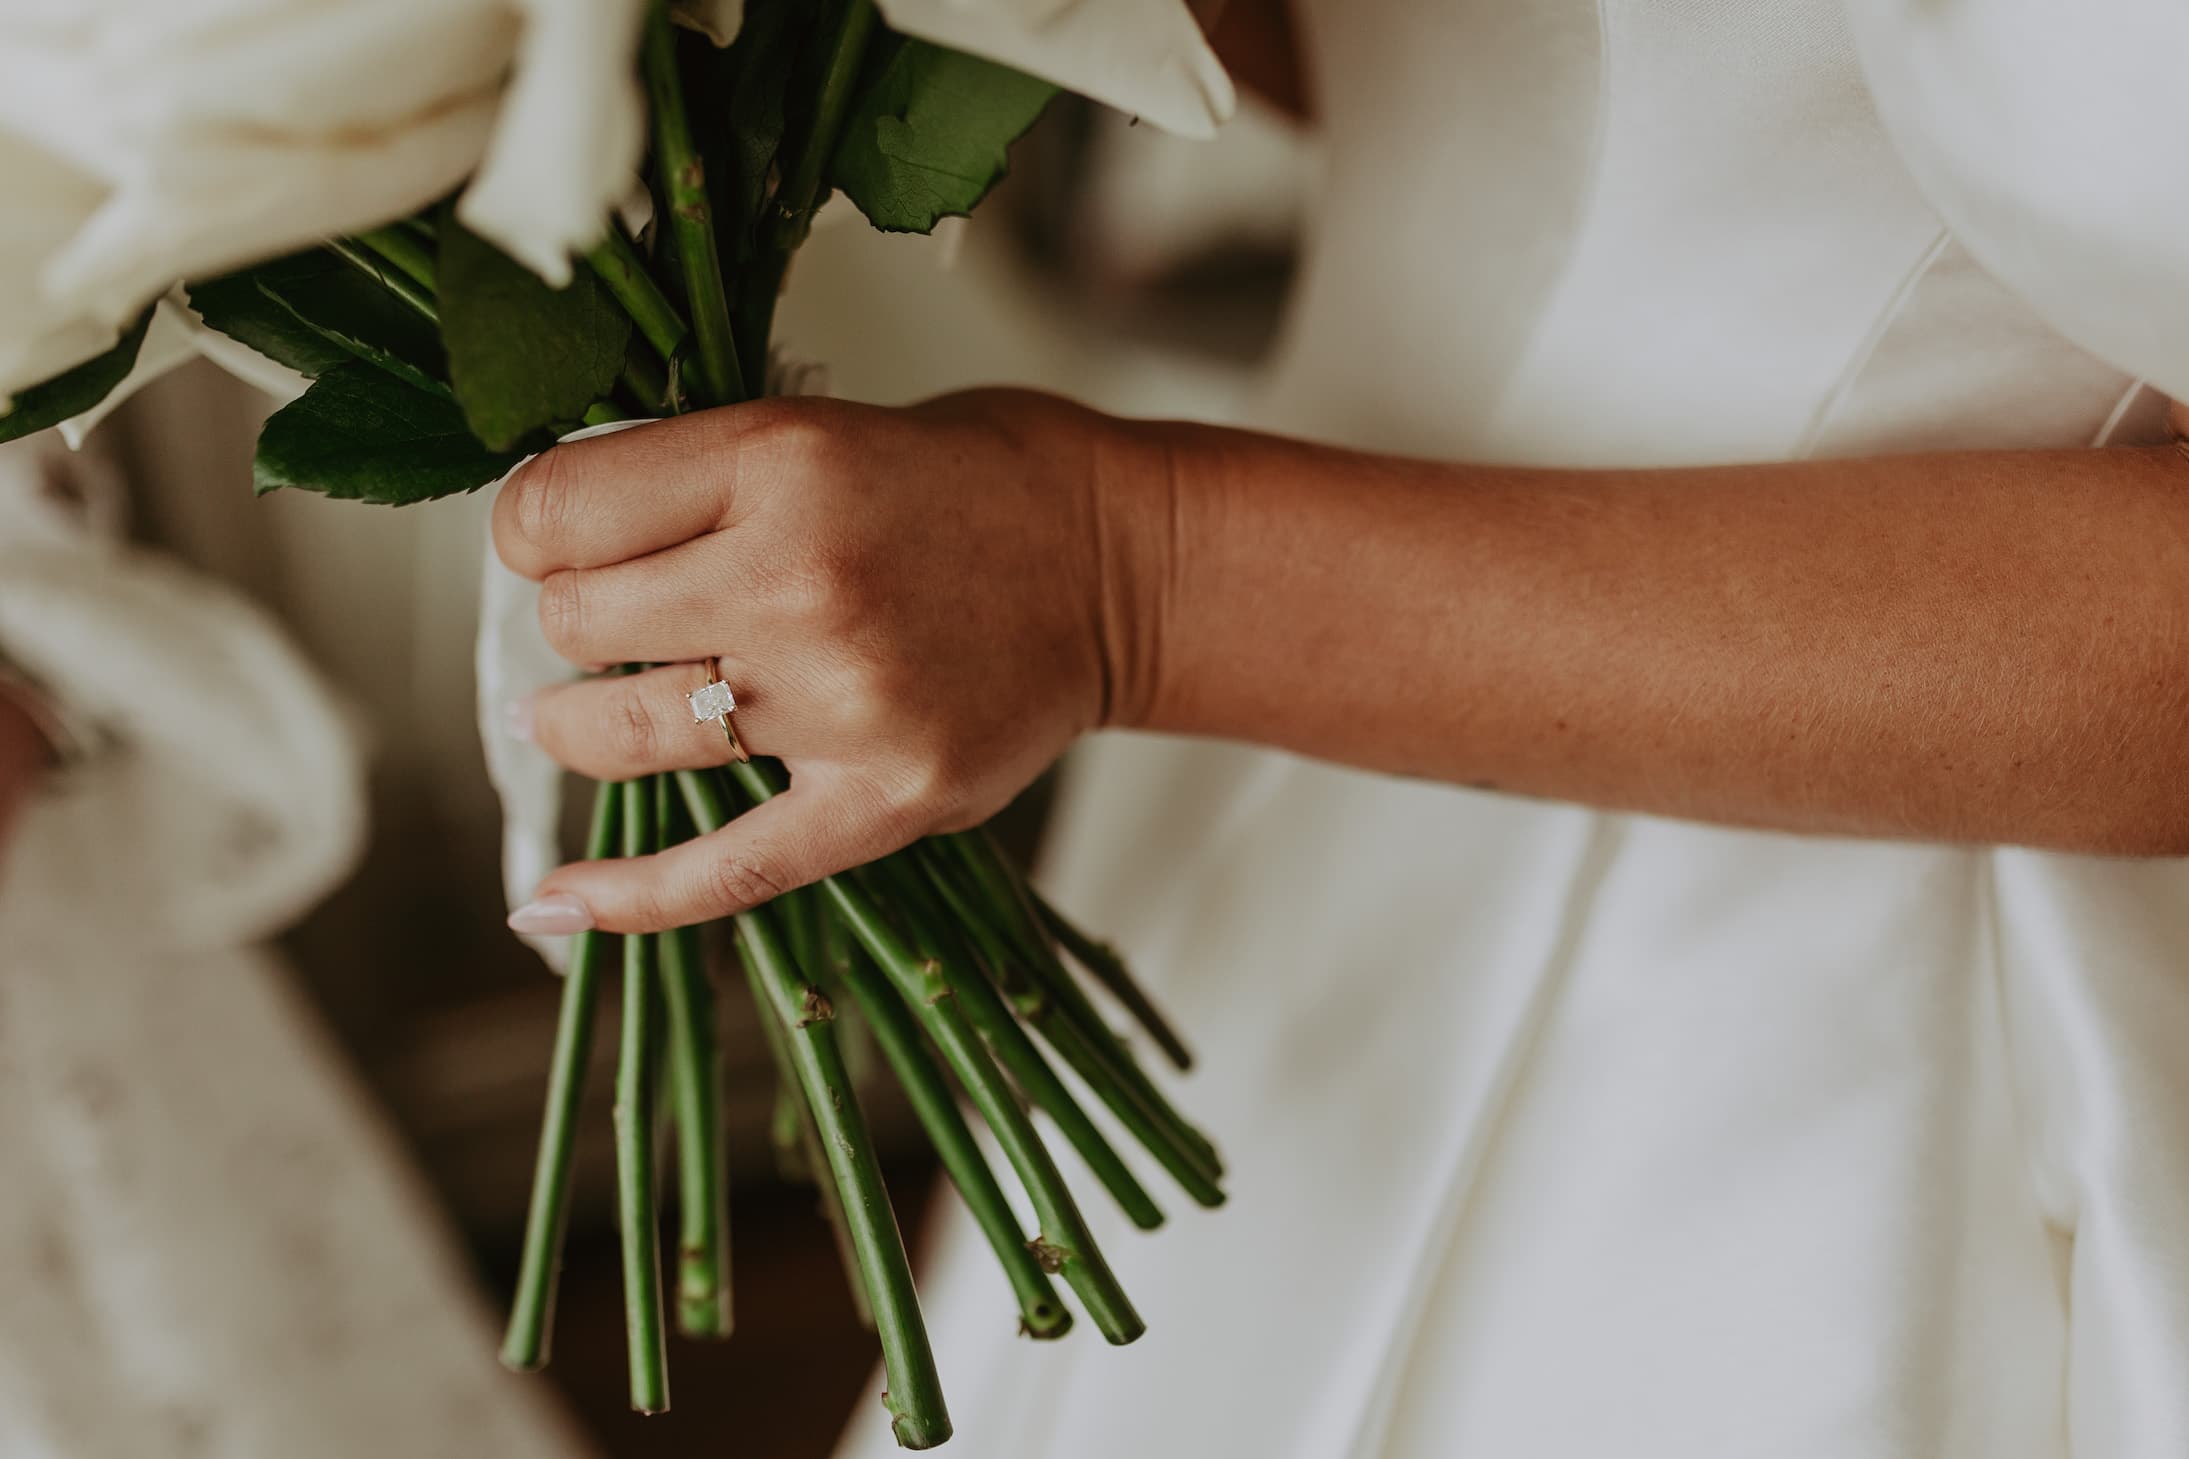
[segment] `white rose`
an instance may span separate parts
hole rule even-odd
[[[1235,109],[1235,89],[1184,0],[876,0],[881,15],[898,31],[1010,66],[1143,119],[1170,132],[1199,139],[1209,136]]]
[[[0,215],[0,401],[12,389],[43,380],[113,346],[120,329],[55,305],[38,285],[39,267],[85,224],[103,195],[96,182],[42,149],[0,131],[0,183],[8,199]]]
[[[457,206],[463,221],[558,286],[569,278],[571,255],[594,243],[644,149],[644,114],[634,61],[646,0],[0,0],[0,184],[10,203],[0,227],[0,398],[101,352],[146,304],[175,285],[406,215],[470,180]],[[899,30],[1015,66],[1187,134],[1206,135],[1232,108],[1232,89],[1183,0],[879,0],[883,16]],[[742,19],[739,0],[685,0],[680,18],[725,43]]]
[[[644,117],[635,64],[642,0],[0,0],[0,185],[9,200],[0,248],[0,393],[25,385],[107,347],[120,327],[173,285],[406,215],[473,179],[458,208],[465,221],[554,282],[568,279],[571,253],[596,242],[613,203],[627,190],[643,146]]]

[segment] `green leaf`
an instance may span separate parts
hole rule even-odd
[[[731,241],[732,256],[742,263],[757,253],[756,229],[764,209],[786,129],[785,98],[799,47],[817,9],[809,0],[756,0],[747,6],[737,39],[729,54],[726,116],[728,175],[721,189],[723,210],[717,226]]]
[[[578,268],[569,287],[557,291],[489,243],[461,227],[450,210],[442,212],[439,226],[438,307],[456,399],[478,440],[497,450],[513,447],[540,432],[577,422],[591,405],[610,394],[623,363],[631,322],[590,269]]]
[[[0,442],[11,441],[65,421],[98,405],[133,368],[153,313],[149,306],[113,348],[44,382],[17,392],[10,406],[0,414]]]
[[[445,392],[446,359],[433,324],[354,266],[322,250],[314,249],[188,286],[189,301],[208,325],[274,360],[315,378],[337,365],[358,358],[395,374],[419,388]]]
[[[355,360],[325,370],[306,394],[270,417],[260,435],[254,467],[254,483],[260,495],[287,486],[331,496],[401,506],[470,491],[502,476],[522,458],[521,453],[490,451],[479,444],[454,400],[414,388],[390,373]]]
[[[929,232],[942,216],[968,214],[1005,173],[1008,147],[1033,124],[1057,88],[999,64],[916,40],[906,40],[852,105],[831,165],[829,180],[853,200],[874,226],[889,231]]]

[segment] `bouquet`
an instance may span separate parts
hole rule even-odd
[[[788,269],[821,204],[838,191],[877,228],[918,233],[972,209],[1003,174],[1009,146],[1065,86],[1186,133],[1208,131],[1230,105],[1229,85],[1181,0],[163,0],[0,8],[0,174],[11,202],[0,254],[0,441],[55,425],[78,435],[145,379],[199,353],[290,399],[263,427],[255,485],[401,506],[481,489],[569,432],[736,402],[768,388],[772,315]],[[1162,1212],[1051,1060],[1062,1062],[1197,1203],[1221,1203],[1215,1146],[1171,1106],[1082,980],[1101,986],[1181,1070],[1189,1055],[1113,953],[1049,906],[983,832],[943,835],[732,918],[735,949],[786,1091],[783,1125],[821,1187],[857,1300],[880,1337],[894,1434],[908,1448],[939,1445],[952,1432],[904,1252],[847,1066],[845,1029],[871,1038],[1006,1271],[1027,1337],[1061,1337],[1072,1324],[1057,1277],[1108,1341],[1129,1343],[1144,1330],[1029,1116],[1043,1111],[1136,1226],[1157,1226]],[[655,935],[579,934],[570,947],[506,1363],[527,1370],[546,1361],[581,1086],[606,966],[619,962],[621,1014],[615,1109],[618,1198],[633,1408],[665,1409],[667,1307],[686,1336],[726,1337],[732,1315],[715,992],[700,928]],[[587,855],[639,855],[716,828],[787,786],[781,766],[758,760],[596,788]],[[656,1149],[673,1149],[677,1241],[670,1261],[659,1248]],[[960,1098],[990,1133],[1039,1222],[1028,1234]]]

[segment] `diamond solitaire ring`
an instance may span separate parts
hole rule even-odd
[[[750,757],[740,740],[732,719],[736,706],[735,696],[729,684],[722,679],[718,658],[711,657],[705,661],[708,682],[687,696],[696,723],[713,719],[719,721],[733,756],[740,763],[748,761]]]

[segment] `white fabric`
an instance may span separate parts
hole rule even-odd
[[[1069,908],[1119,937],[1201,1045],[1204,1069],[1180,1089],[1233,1161],[1232,1206],[1139,1238],[1079,1181],[1151,1331],[1136,1347],[1016,1341],[1008,1293],[970,1222],[949,1216],[922,1289],[965,1459],[1218,1455],[1281,1459],[2119,1459],[2189,1452],[2189,868],[2058,856],[1745,833],[1496,798],[1226,747],[1111,737],[1081,761],[1050,878]],[[1260,416],[1271,429],[1452,458],[1576,464],[1678,464],[2003,444],[2077,446],[2133,438],[2151,414],[2130,375],[2178,368],[2189,340],[2180,0],[1534,0],[1309,0],[1304,19],[1330,164],[1293,316]],[[845,1455],[887,1452],[878,1408],[855,1416]]]
[[[166,1459],[362,1459],[517,1454],[559,1459],[583,1452],[533,1388],[498,1370],[491,1328],[432,1209],[263,940],[293,921],[353,864],[364,835],[362,768],[353,731],[309,669],[259,610],[166,560],[95,534],[67,501],[99,485],[99,463],[39,437],[0,450],[0,645],[101,733],[102,747],[29,805],[0,853],[0,1455],[8,1459]]]
[[[561,835],[564,770],[538,746],[508,733],[513,707],[548,687],[570,681],[576,671],[547,644],[538,620],[539,586],[504,566],[490,538],[483,545],[477,637],[475,643],[475,711],[488,775],[502,808],[502,879],[509,908],[529,902],[542,880],[566,858]],[[566,965],[569,938],[525,935],[521,938],[559,974]],[[619,421],[580,429],[561,438],[565,443],[618,432],[647,422]],[[517,467],[487,489],[496,495]]]

